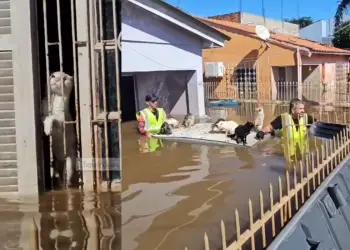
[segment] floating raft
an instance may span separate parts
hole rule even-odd
[[[213,101],[209,102],[206,106],[209,108],[210,107],[233,107],[238,106],[240,105],[238,101],[234,100],[228,100],[226,101]]]
[[[242,143],[238,144],[237,145],[236,141],[229,138],[223,133],[215,133],[211,132],[211,123],[199,123],[190,128],[183,128],[173,129],[171,135],[153,135],[153,137],[169,140],[177,141],[182,142],[186,142],[206,144],[227,145],[244,146]],[[252,131],[247,137],[247,142],[246,146],[251,147],[259,143],[259,140],[255,139],[256,133]]]

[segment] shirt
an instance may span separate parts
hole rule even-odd
[[[270,123],[271,127],[275,130],[279,130],[282,129],[282,119],[281,115],[279,115]],[[317,120],[312,117],[313,116],[307,115],[307,128],[309,128],[311,124],[315,121]],[[299,120],[298,119],[293,119],[294,123],[294,124],[298,125],[299,124]],[[299,128],[299,126],[296,126],[296,130],[300,129]]]

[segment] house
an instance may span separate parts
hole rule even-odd
[[[269,29],[269,30],[277,32],[291,35],[295,36],[299,36],[300,29],[298,24],[290,23],[291,22],[286,22],[269,18],[265,18],[261,16],[255,15],[250,13],[242,12],[234,12],[236,13],[231,13],[219,15],[211,16],[207,18],[212,19],[213,19],[225,21],[229,21],[242,24],[263,25]]]
[[[318,84],[322,82],[331,84],[337,82],[342,82],[346,81],[348,71],[350,51],[340,49],[289,35],[271,32],[271,37],[265,42],[258,38],[255,32],[255,26],[242,24],[226,21],[204,18],[199,18],[204,22],[214,27],[230,36],[231,40],[227,42],[224,48],[212,49],[207,49],[203,51],[203,62],[222,62],[227,65],[230,65],[226,69],[227,76],[222,79],[216,79],[220,87],[216,89],[227,89],[226,87],[234,82],[243,88],[248,83],[255,84],[259,90],[258,94],[266,96],[272,100],[275,100],[278,91],[276,83],[281,82],[290,82],[307,83],[312,82]],[[304,96],[299,88],[297,96],[309,99],[315,99],[315,97]],[[208,81],[214,81],[212,78]]]
[[[230,37],[184,12],[168,4],[164,1],[136,0],[123,1],[122,10],[122,60],[121,101],[122,117],[123,121],[135,120],[136,111],[143,109],[145,105],[145,98],[146,94],[156,93],[160,98],[160,104],[168,114],[177,115],[182,115],[190,112],[197,116],[205,116],[202,58],[202,49],[207,48],[223,47],[225,41],[230,39]]]
[[[317,42],[332,45],[333,36],[334,28],[334,18],[330,18],[332,19],[315,21],[315,22],[305,27],[300,30],[300,37]],[[350,20],[350,16],[344,15],[343,19],[344,21],[348,21]]]

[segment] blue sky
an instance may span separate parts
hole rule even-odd
[[[299,10],[300,16],[311,16],[314,21],[322,19],[328,19],[334,16],[338,4],[338,0],[288,0],[284,0],[283,3],[284,6],[283,11],[284,18],[292,18],[298,16],[297,5],[299,1]],[[169,0],[165,0],[176,7],[180,1],[180,8],[195,15],[205,17],[213,15],[222,14],[238,11],[239,9],[239,0]],[[281,20],[281,0],[264,0],[266,17]],[[260,15],[262,15],[262,0],[242,0],[242,11]]]

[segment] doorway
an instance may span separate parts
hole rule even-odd
[[[135,79],[133,75],[128,75],[124,76],[121,76],[120,84],[121,108],[122,112],[121,117],[123,122],[132,121],[136,119],[136,102]]]
[[[62,39],[62,71],[70,76],[74,76],[73,57],[72,34],[72,26],[71,5],[70,1],[59,1],[60,15],[58,19],[57,12],[57,1],[46,1],[46,18],[44,15],[44,8],[43,1],[38,1],[36,1],[37,9],[37,18],[38,40],[40,89],[39,95],[41,100],[45,99],[48,95],[47,72],[47,67],[50,74],[57,71],[60,71],[59,48],[57,41],[59,40],[58,25],[58,20],[60,20]],[[39,188],[44,191],[51,190],[54,186],[49,167],[51,163],[50,154],[50,137],[43,134],[42,139],[43,146],[42,159],[43,159],[41,168],[39,172],[44,181]],[[76,113],[75,102],[76,98],[74,88],[71,92],[69,100],[69,112],[72,116],[72,120],[76,121]],[[45,22],[47,25],[47,42],[48,56],[46,55],[45,30]],[[42,110],[47,109],[41,102],[40,109]]]

